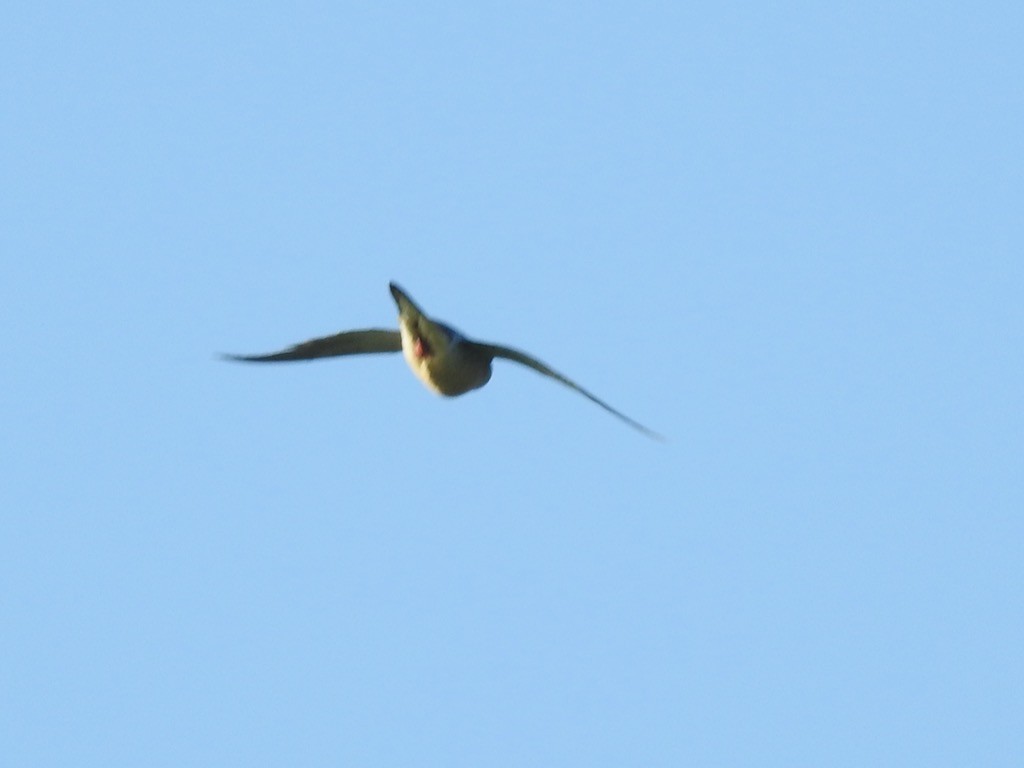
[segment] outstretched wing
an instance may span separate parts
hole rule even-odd
[[[226,359],[241,361],[268,362],[306,360],[328,357],[362,354],[384,353],[401,351],[402,346],[400,333],[396,330],[380,329],[367,329],[342,332],[331,336],[309,340],[278,352],[262,355],[222,355]]]
[[[480,352],[495,358],[501,358],[515,361],[557,381],[577,392],[639,431],[650,437],[660,441],[665,441],[664,437],[627,416],[594,395],[573,381],[536,359],[516,349],[498,345],[476,342],[464,342],[470,344]]]

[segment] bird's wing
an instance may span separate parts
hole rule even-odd
[[[665,441],[664,437],[627,416],[600,399],[573,381],[536,359],[519,350],[504,346],[485,343],[466,341],[478,351],[484,354],[517,362],[553,379],[574,390],[644,434],[659,441]]]
[[[227,359],[239,361],[269,362],[284,361],[307,360],[326,357],[393,352],[401,351],[402,345],[400,333],[395,330],[381,329],[366,329],[343,332],[330,336],[310,340],[293,346],[279,352],[262,355],[222,355]]]

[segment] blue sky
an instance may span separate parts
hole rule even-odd
[[[6,9],[0,31],[0,310],[7,344],[0,407],[0,749],[3,765],[850,766],[1021,765],[1024,709],[1023,529],[1024,169],[1024,13],[1018,4],[628,3],[178,3],[171,5],[39,2]],[[429,311],[475,337],[524,347],[671,440],[657,445],[579,397],[521,367],[499,363],[486,389],[449,401],[424,391],[396,355],[258,368],[219,362],[217,352],[263,352],[340,329],[394,324],[393,278]]]

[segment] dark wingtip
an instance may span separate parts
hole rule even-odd
[[[632,427],[639,432],[650,439],[660,443],[665,444],[669,442],[669,439],[665,436],[631,419],[620,414],[615,414],[618,415]]]
[[[276,359],[282,359],[275,355],[242,355],[223,353],[219,353],[217,357],[221,360],[231,362],[259,362],[272,361]]]
[[[669,438],[661,434],[645,428],[644,433],[650,438],[662,444],[666,444],[670,442]]]

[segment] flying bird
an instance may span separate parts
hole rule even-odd
[[[260,355],[224,355],[224,359],[252,362],[269,362],[292,361],[351,355],[401,352],[413,372],[427,388],[440,395],[454,397],[481,387],[490,381],[492,360],[499,358],[517,362],[574,390],[637,430],[654,439],[663,440],[662,436],[620,412],[576,383],[535,358],[514,348],[471,340],[450,326],[430,318],[395,282],[388,284],[399,311],[399,331],[377,328],[347,331],[301,343],[275,353]]]

